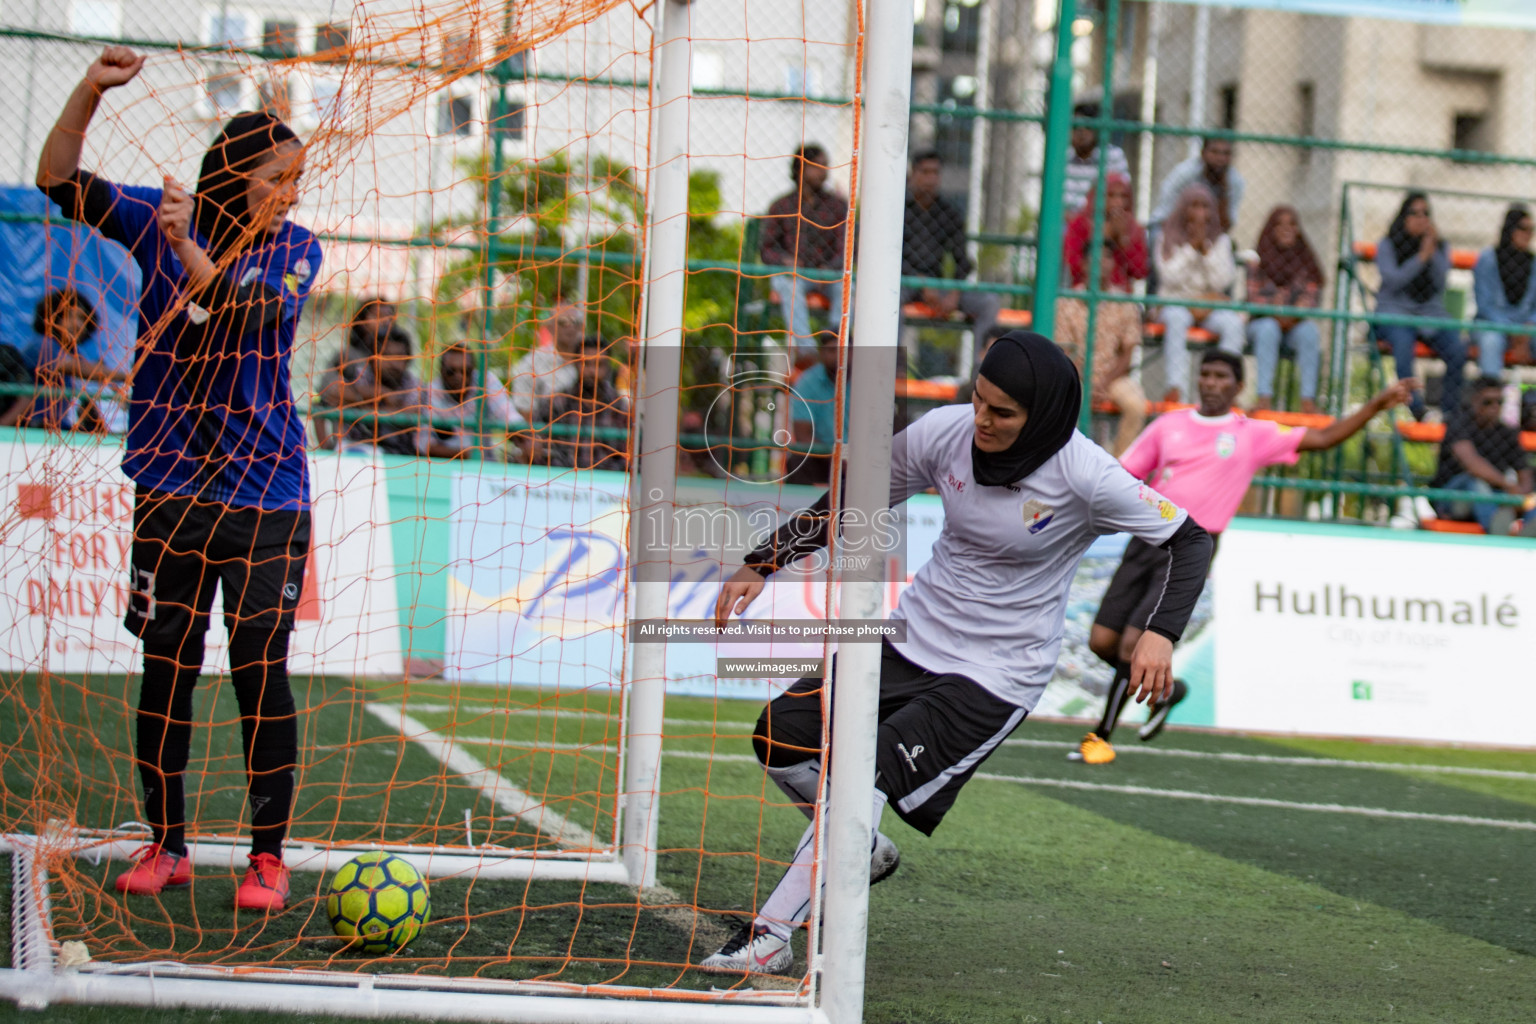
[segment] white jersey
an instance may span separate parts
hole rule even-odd
[[[906,659],[931,672],[964,674],[1004,701],[1032,711],[1053,674],[1062,637],[1068,589],[1081,557],[1097,535],[1128,532],[1150,544],[1162,545],[1185,520],[1187,514],[1127,473],[1111,455],[1078,432],[1051,458],[1015,486],[981,486],[972,475],[973,412],[969,406],[949,406],[930,411],[893,440],[891,501],[894,505],[931,486],[937,489],[944,505],[944,523],[931,557],[904,592],[892,617],[908,622],[906,642],[895,646]]]

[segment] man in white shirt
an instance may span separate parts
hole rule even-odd
[[[1067,158],[1063,188],[1064,210],[1068,217],[1081,210],[1091,195],[1098,179],[1099,163],[1099,147],[1097,130],[1083,126],[1073,126],[1069,137],[1070,149]],[[1105,155],[1105,171],[1108,176],[1121,175],[1129,179],[1130,171],[1126,156],[1122,148],[1107,143]],[[1073,112],[1075,117],[1092,119],[1099,117],[1100,105],[1095,102],[1084,102],[1076,105]]]
[[[1200,153],[1178,164],[1164,180],[1160,188],[1158,201],[1149,219],[1148,229],[1158,232],[1176,205],[1183,190],[1192,183],[1199,182],[1210,188],[1217,200],[1217,214],[1222,232],[1230,232],[1237,222],[1246,187],[1245,179],[1232,164],[1233,144],[1225,139],[1208,138],[1204,140]]]
[[[585,315],[582,307],[562,300],[555,305],[551,313],[553,344],[540,344],[521,358],[512,368],[512,401],[518,416],[529,423],[543,423],[548,421],[550,400],[555,396],[572,392],[578,377],[577,361],[580,357],[585,330]]]
[[[488,455],[509,432],[523,424],[504,385],[493,372],[487,372],[484,386],[479,381],[478,355],[469,343],[455,343],[444,350],[439,359],[439,376],[427,388],[427,410],[432,422],[421,429],[417,444],[418,452],[437,458],[457,458],[477,449]],[[485,433],[483,439],[479,432],[483,424]]]

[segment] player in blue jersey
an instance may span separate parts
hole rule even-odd
[[[304,427],[291,395],[290,362],[297,320],[320,268],[321,249],[311,232],[287,221],[304,167],[305,148],[285,124],[265,113],[240,113],[225,125],[204,156],[195,192],[166,177],[162,189],[113,183],[78,166],[86,130],[105,92],[133,81],[145,59],[124,46],[107,46],[75,88],[41,151],[36,184],[72,218],[127,247],[143,273],[124,470],[136,485],[130,572],[132,592],[125,626],[143,641],[143,670],[136,726],[136,756],[153,838],[117,882],[119,892],[153,894],[192,879],[185,841],[184,773],[189,751],[194,689],[202,662],[215,584],[221,584],[247,766],[252,839],[248,870],[235,898],[238,909],[273,911],[282,908],[290,887],[282,849],[292,809],[298,726],[287,671],[288,647],[310,544],[310,498]]]

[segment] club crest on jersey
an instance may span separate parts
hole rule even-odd
[[[294,265],[293,271],[299,282],[306,282],[309,278],[312,272],[312,267],[308,260],[301,258]]]
[[[1234,433],[1223,431],[1218,436],[1216,444],[1216,454],[1223,459],[1229,458],[1235,453],[1237,441]]]
[[[1036,534],[1046,528],[1054,516],[1053,508],[1036,499],[1031,499],[1022,505],[1022,516],[1030,534]]]

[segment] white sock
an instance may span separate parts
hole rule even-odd
[[[815,843],[815,824],[813,820],[807,827],[797,847],[791,864],[755,918],[754,924],[765,926],[772,934],[786,941],[811,912],[811,882]],[[883,791],[875,788],[872,807],[871,849],[887,799]]]
[[[814,810],[820,784],[821,762],[816,759],[809,759],[798,764],[783,768],[765,767],[765,771],[772,780],[808,818],[814,818]]]

